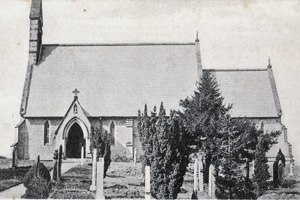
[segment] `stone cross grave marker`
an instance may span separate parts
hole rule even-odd
[[[93,156],[92,171],[92,183],[90,187],[90,191],[95,191],[96,189],[96,185],[97,169],[97,149],[93,149]]]
[[[145,199],[151,199],[151,195],[150,190],[151,192],[150,187],[150,166],[146,166],[145,169]]]
[[[97,180],[96,189],[97,187],[96,192],[96,199],[105,199],[103,188],[104,180],[103,181],[104,177],[104,158],[99,158],[99,162],[97,162]]]

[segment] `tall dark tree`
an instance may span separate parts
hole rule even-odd
[[[258,197],[263,194],[263,192],[267,189],[268,185],[267,181],[270,177],[268,162],[268,160],[266,156],[266,152],[270,149],[273,144],[276,143],[276,139],[280,134],[279,130],[278,132],[265,133],[261,133],[259,137],[258,142],[256,149],[255,155],[254,172],[254,177],[253,179],[255,188],[256,196]]]
[[[99,159],[99,157],[103,157],[104,159],[104,178],[106,175],[106,173],[111,162],[111,149],[110,149],[112,137],[107,131],[103,132],[102,129],[100,129],[96,127],[92,127],[91,134],[91,140],[90,147],[90,151],[93,152],[93,149],[97,149],[97,157],[92,159]]]
[[[183,180],[189,160],[189,147],[187,134],[180,119],[174,111],[171,111],[168,118],[162,103],[158,115],[155,107],[153,112],[151,112],[151,116],[148,116],[145,108],[143,116],[139,115],[138,128],[145,157],[149,162],[151,169],[151,194],[154,198],[163,199],[175,199],[180,191],[180,187],[182,186]]]
[[[221,132],[223,128],[220,122],[224,118],[229,118],[229,112],[232,106],[230,105],[226,106],[223,102],[224,100],[218,87],[216,80],[212,74],[207,71],[204,71],[201,80],[197,85],[197,89],[192,96],[180,101],[180,104],[183,108],[183,112],[180,114],[183,119],[184,126],[185,126],[190,136],[190,144],[195,146],[195,152],[198,152],[200,150],[205,153],[206,158],[205,160],[206,162],[204,166],[204,178],[205,182],[208,182],[208,172],[209,166],[216,158],[215,152],[217,151],[220,140],[222,136]]]

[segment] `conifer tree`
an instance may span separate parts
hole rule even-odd
[[[258,139],[258,143],[256,149],[255,155],[254,172],[254,179],[253,177],[255,187],[256,197],[258,197],[263,194],[263,193],[267,188],[268,186],[267,181],[270,177],[269,170],[268,172],[269,167],[267,163],[268,163],[268,160],[266,156],[266,152],[270,149],[272,145],[276,143],[276,139],[280,134],[279,130],[278,132],[265,133],[261,133]]]
[[[225,118],[229,117],[229,111],[232,107],[231,105],[225,106],[223,102],[224,98],[222,96],[217,83],[213,75],[207,71],[204,71],[200,82],[197,83],[197,89],[192,96],[180,101],[180,104],[183,108],[183,113],[180,114],[183,120],[184,125],[186,128],[190,136],[190,144],[196,146],[195,152],[201,151],[204,152],[206,159],[205,158],[206,163],[204,165],[204,181],[208,183],[208,173],[209,165],[217,158],[215,153],[218,149],[218,144],[222,135],[220,133],[223,128],[220,121]]]
[[[104,178],[106,175],[106,173],[111,162],[111,148],[110,150],[112,136],[106,131],[104,133],[101,131],[103,130],[96,127],[92,127],[91,134],[91,140],[90,147],[90,151],[93,152],[93,149],[97,149],[97,157],[92,159],[97,159],[97,161],[99,157],[103,157],[104,159]]]
[[[145,110],[143,115],[138,117],[138,128],[145,156],[149,161],[151,168],[151,196],[158,199],[175,199],[180,191],[180,187],[182,186],[183,180],[189,160],[189,147],[187,134],[180,120],[175,111],[171,111],[169,117],[167,117],[163,104],[161,104],[158,116],[155,107],[149,118]]]

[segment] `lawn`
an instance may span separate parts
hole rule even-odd
[[[11,166],[12,160],[10,159],[0,159],[0,192],[4,190],[8,189],[14,186],[21,184],[23,181],[24,176],[25,176],[31,167],[34,163],[34,161],[32,160],[20,161],[19,163],[19,167],[15,169],[12,169]],[[52,162],[43,162],[48,169],[51,169],[52,167]]]
[[[89,188],[91,184],[91,166],[87,165],[82,166],[82,167],[79,165],[69,170],[63,174],[61,181],[52,181],[52,187],[48,198],[53,199],[94,199],[94,193],[89,191]]]
[[[141,172],[141,165],[139,162],[135,170],[132,162],[112,162],[108,170],[106,178],[104,180],[104,194],[106,199],[119,199],[126,198],[143,199],[145,194],[144,187],[144,181],[143,176]],[[71,169],[62,175],[62,182],[54,182],[51,190],[49,198],[54,199],[65,199],[69,198],[84,199],[93,199],[95,194],[94,192],[90,192],[89,188],[91,184],[91,179],[92,169],[91,165],[85,164],[83,167],[79,165]],[[190,199],[192,193],[193,187],[193,173],[192,169],[189,169],[185,177],[185,180],[181,189],[181,191],[178,195],[178,199]],[[200,194],[199,193],[198,197],[208,198]]]

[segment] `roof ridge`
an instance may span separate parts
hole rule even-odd
[[[244,69],[240,69],[234,68],[236,69],[204,69],[202,70],[209,71],[268,71],[268,68],[255,68],[251,69],[251,68]]]
[[[172,42],[168,42],[170,43],[91,43],[73,44],[44,44],[41,46],[146,46],[167,45],[195,45],[195,43],[194,42],[180,43]]]

